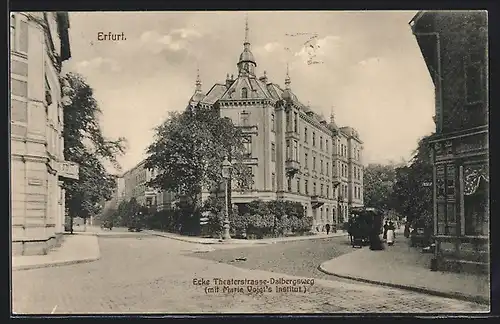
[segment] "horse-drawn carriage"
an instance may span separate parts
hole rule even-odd
[[[352,247],[361,247],[370,244],[373,239],[382,233],[383,229],[383,211],[374,208],[364,207],[353,207],[350,211],[350,217],[348,221],[348,233]]]

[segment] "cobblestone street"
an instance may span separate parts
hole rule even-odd
[[[135,237],[123,238],[104,237],[99,239],[102,256],[100,260],[90,263],[13,272],[13,305],[15,313],[63,314],[68,313],[142,313],[150,312],[163,313],[285,313],[389,312],[468,312],[487,311],[487,306],[375,286],[339,281],[316,279],[306,293],[247,293],[245,288],[245,293],[219,293],[205,294],[205,287],[192,284],[194,278],[248,279],[293,278],[288,275],[259,270],[242,269],[232,265],[199,258],[191,252],[199,247],[195,244],[151,236],[139,235]],[[307,279],[312,276],[300,276]]]

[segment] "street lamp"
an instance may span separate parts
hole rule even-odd
[[[229,186],[229,181],[231,177],[232,163],[229,161],[226,156],[222,164],[222,176],[225,180],[225,209],[224,230],[223,239],[226,240],[231,239],[229,231],[230,227],[229,216],[229,206],[228,193],[230,189]]]

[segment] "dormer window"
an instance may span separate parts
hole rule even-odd
[[[242,98],[246,99],[247,97],[248,99],[248,89],[246,88],[242,88]]]

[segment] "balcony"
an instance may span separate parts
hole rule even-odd
[[[286,131],[285,135],[286,139],[291,139],[300,140],[300,136],[299,136],[298,132],[296,132],[292,130],[287,130],[289,131]]]
[[[285,166],[287,174],[292,177],[298,172],[300,168],[300,164],[298,161],[292,160],[288,160],[285,162]]]
[[[320,197],[319,195],[315,194],[311,196],[311,204],[313,209],[315,209],[321,207],[324,203],[324,202]]]
[[[257,125],[245,125],[241,126],[237,126],[241,131],[243,134],[244,135],[258,135],[258,129]]]
[[[334,189],[338,187],[340,185],[341,181],[339,176],[338,175],[334,175],[332,178],[332,184]]]

